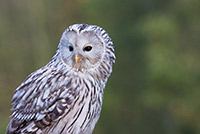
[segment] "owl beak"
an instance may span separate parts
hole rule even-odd
[[[75,64],[76,62],[77,64],[80,59],[80,55],[79,54],[75,54]]]

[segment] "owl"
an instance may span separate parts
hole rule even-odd
[[[104,90],[107,80],[112,71],[112,66],[115,62],[115,56],[113,42],[105,30],[95,25],[81,24],[75,24],[68,27],[63,33],[59,43],[57,51],[48,64],[36,71],[30,74],[16,90],[12,99],[12,112],[10,121],[7,128],[7,134],[91,134],[99,118],[101,109]]]

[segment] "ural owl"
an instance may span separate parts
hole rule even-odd
[[[60,40],[57,51],[48,64],[28,76],[25,80],[16,90],[12,99],[12,110],[11,119],[7,128],[7,134],[84,134],[91,134],[99,118],[101,109],[104,89],[108,78],[112,71],[112,66],[115,61],[114,47],[111,39],[105,30],[95,25],[81,24],[74,24],[65,30]]]

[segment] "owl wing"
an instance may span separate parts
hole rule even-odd
[[[58,71],[54,68],[50,68],[44,67],[29,75],[26,79],[16,90],[13,97],[12,102],[13,108],[12,106],[13,113],[11,114],[11,118],[12,118],[9,124],[7,131],[7,133],[12,133],[19,130],[26,126],[30,121],[38,122],[44,119],[46,119],[46,125],[49,125],[50,122],[57,119],[63,114],[65,110],[70,108],[71,104],[77,95],[79,91],[73,90],[77,88],[69,88],[71,87],[71,83],[70,78],[66,76],[62,73]],[[42,125],[38,124],[38,127]]]

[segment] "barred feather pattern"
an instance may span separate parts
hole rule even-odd
[[[100,64],[92,68],[79,71],[77,71],[66,65],[63,61],[61,57],[60,43],[56,52],[56,53],[47,65],[34,72],[28,76],[25,80],[16,90],[12,99],[12,110],[11,119],[7,128],[7,134],[54,134],[91,134],[99,118],[102,104],[103,94],[106,82],[112,71],[112,66],[115,61],[115,57],[113,45],[111,38],[108,35],[106,31],[99,27],[94,25],[80,24],[74,24],[67,29],[63,34],[69,31],[74,31],[79,32],[90,31],[94,32],[103,43],[105,48]]]

